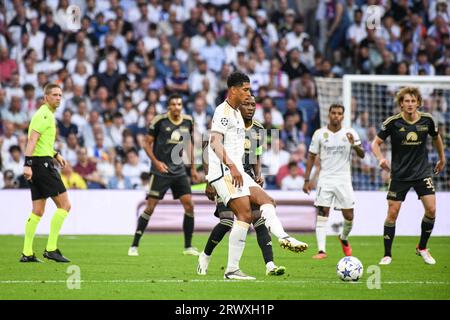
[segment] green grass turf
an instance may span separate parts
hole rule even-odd
[[[297,254],[274,246],[275,262],[287,268],[287,274],[277,277],[265,276],[265,267],[254,233],[249,236],[241,265],[243,271],[256,277],[258,281],[223,281],[223,274],[227,259],[228,237],[215,250],[207,276],[197,276],[196,271],[197,257],[182,255],[183,235],[177,234],[145,234],[141,242],[139,257],[128,257],[127,252],[132,236],[65,236],[60,238],[59,245],[65,255],[71,259],[71,264],[60,264],[47,260],[41,264],[18,262],[24,238],[17,236],[0,236],[0,299],[144,299],[183,300],[214,299],[252,300],[355,299],[450,299],[450,237],[432,237],[429,244],[438,263],[433,266],[425,265],[422,259],[413,253],[419,237],[396,237],[393,249],[394,259],[391,265],[381,267],[381,289],[368,289],[367,280],[373,275],[366,272],[369,266],[377,264],[383,252],[381,237],[351,237],[353,252],[364,264],[364,277],[357,283],[340,282],[335,271],[336,264],[343,254],[336,237],[328,237],[327,249],[329,256],[327,260],[317,261],[310,258],[316,251],[315,235],[299,235],[298,238],[311,244],[308,252]],[[68,289],[66,282],[69,276],[67,268],[73,265],[79,266],[81,273],[81,289]],[[41,260],[47,237],[36,236],[34,246],[37,254]],[[193,244],[202,250],[207,239],[208,234],[195,234]]]

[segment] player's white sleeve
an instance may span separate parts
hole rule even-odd
[[[224,114],[221,110],[216,110],[216,112],[215,112],[212,120],[211,131],[219,132],[220,133],[225,134],[227,130],[229,122],[229,120]]]
[[[310,153],[318,154],[320,149],[320,144],[319,139],[320,133],[319,135],[319,130],[316,130],[313,135],[310,145],[309,150]]]
[[[353,135],[354,139],[354,144],[359,146],[360,144],[361,146],[361,140],[357,132],[357,131],[352,128],[350,128],[349,132]]]

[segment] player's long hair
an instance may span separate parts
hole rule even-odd
[[[416,98],[418,102],[418,107],[419,109],[422,105],[422,101],[423,103],[422,97],[418,88],[412,87],[405,87],[398,91],[397,95],[396,93],[395,101],[396,105],[401,108],[401,104],[403,101],[406,94],[416,97]]]

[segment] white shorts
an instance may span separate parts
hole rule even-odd
[[[235,187],[232,183],[232,177],[230,174],[226,174],[221,178],[210,184],[215,188],[220,201],[221,200],[226,206],[230,200],[246,196],[250,196],[250,187],[261,187],[246,173],[241,172],[243,179],[243,186],[239,188]]]
[[[353,188],[351,182],[343,182],[341,183],[336,183],[332,185],[318,185],[317,190],[316,199],[314,205],[316,206],[329,207],[333,207],[333,201],[335,210],[350,209],[354,208],[355,199],[354,194]]]

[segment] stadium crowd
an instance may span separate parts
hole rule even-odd
[[[148,186],[150,162],[142,147],[149,124],[155,115],[165,112],[165,100],[174,91],[183,95],[185,112],[194,118],[197,164],[201,164],[201,138],[209,127],[214,108],[225,99],[227,76],[235,69],[250,75],[252,89],[257,99],[256,119],[268,129],[280,129],[278,137],[269,131],[268,147],[262,158],[267,187],[301,191],[308,147],[313,133],[320,125],[315,77],[339,78],[345,74],[450,75],[450,3],[446,0],[297,0],[261,1],[215,0],[207,1],[185,0],[71,0],[80,10],[80,29],[74,32],[68,28],[68,0],[14,0],[3,2],[0,11],[0,188],[26,188],[27,184],[22,175],[27,129],[32,115],[43,102],[43,86],[50,81],[63,86],[63,100],[56,113],[58,134],[56,147],[70,164],[60,172],[68,188],[144,189]],[[367,155],[364,160],[354,160],[355,190],[378,190],[386,187],[389,177],[382,175],[370,150],[370,144],[380,125],[361,100],[353,99],[352,124],[360,135]],[[424,107],[438,122],[449,157],[450,99],[449,91],[432,91]],[[372,5],[377,5],[381,18],[380,25],[373,29],[366,23],[371,15]],[[438,182],[438,190],[450,190],[448,167]]]

